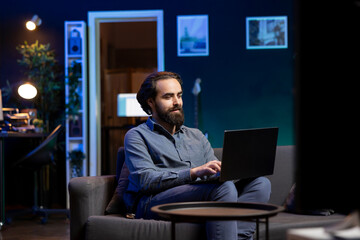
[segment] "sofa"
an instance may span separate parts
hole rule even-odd
[[[123,163],[123,150],[118,155],[117,165],[120,166],[117,170],[116,175],[72,178],[69,184],[70,206],[70,236],[71,240],[80,240],[84,239],[88,240],[103,239],[133,240],[142,239],[155,240],[170,239],[171,233],[171,222],[163,220],[130,219],[126,217],[124,205],[118,193],[127,187],[119,184],[123,179],[122,172],[124,172]],[[285,211],[269,219],[269,235],[271,240],[286,239],[286,231],[291,228],[320,227],[335,225],[343,220],[344,216],[340,214],[321,215],[317,214],[302,214]],[[294,184],[295,151],[294,146],[277,146],[274,174],[268,177],[272,184],[272,193],[269,203],[280,205],[284,205]],[[193,240],[206,239],[205,229],[204,224],[198,223],[178,223],[176,226],[176,240]],[[259,235],[260,239],[265,239],[265,227],[261,223]],[[221,159],[222,148],[215,148],[214,151],[216,156]]]

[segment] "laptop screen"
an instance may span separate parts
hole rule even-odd
[[[276,151],[278,132],[278,128],[261,128],[259,129],[233,130],[225,131],[224,135],[224,139],[222,161],[222,168],[220,178],[221,181],[232,180],[263,176],[273,174]]]

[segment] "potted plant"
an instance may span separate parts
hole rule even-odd
[[[78,80],[82,77],[81,68],[81,64],[73,61],[71,65],[68,70],[68,75],[66,78],[68,89],[68,96],[66,100],[66,104],[65,106],[66,110],[66,114],[69,120],[69,130],[70,128],[69,135],[72,137],[82,136],[82,124],[80,115],[79,111],[81,107],[81,97],[79,93],[80,80]]]
[[[35,132],[42,133],[44,129],[44,124],[43,120],[39,119],[38,120],[37,118],[33,120],[32,124],[33,124],[35,128]]]
[[[22,56],[22,58],[18,60],[19,65],[25,68],[24,72],[28,80],[32,82],[36,87],[38,91],[38,95],[34,100],[34,105],[37,110],[38,118],[44,121],[44,128],[46,132],[49,132],[49,123],[55,123],[59,113],[61,100],[62,100],[61,91],[63,88],[63,83],[60,77],[57,60],[56,62],[54,51],[50,49],[50,44],[41,44],[37,41],[32,44],[28,44],[25,40],[24,44],[20,44],[16,48]]]
[[[85,154],[80,150],[74,150],[69,153],[70,164],[72,177],[81,177],[82,175],[82,169],[83,161],[85,158]]]
[[[68,86],[68,97],[66,107],[66,113],[70,120],[75,120],[77,119],[79,114],[79,110],[81,106],[81,100],[79,92],[79,85],[80,83],[79,78],[81,78],[81,64],[74,61],[71,65],[68,70],[68,76],[66,77]]]

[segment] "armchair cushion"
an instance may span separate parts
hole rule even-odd
[[[126,213],[126,208],[125,204],[123,200],[123,194],[126,190],[128,186],[129,180],[128,181],[129,171],[125,163],[125,154],[124,147],[121,147],[118,149],[117,160],[116,179],[118,183],[111,200],[107,206],[105,210],[105,214],[118,214],[125,215]]]
[[[119,215],[108,215],[106,216],[91,216],[88,218],[85,235],[85,240],[96,240],[100,239],[113,240],[123,239],[134,240],[167,240],[171,239],[171,223],[168,221],[141,219],[128,219],[123,217],[119,217]],[[176,239],[197,240],[206,240],[205,224],[183,223],[177,223],[175,232],[176,236]]]
[[[129,180],[128,181],[129,171],[125,163],[124,162],[121,172],[118,182],[117,186],[111,200],[106,208],[105,212],[106,216],[108,214],[120,214],[124,216],[126,213],[126,208],[125,204],[123,200],[123,195],[126,190],[128,186]]]

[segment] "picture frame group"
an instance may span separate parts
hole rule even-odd
[[[267,49],[284,49],[288,48],[288,20],[287,16],[259,16],[257,17],[246,17],[245,21],[246,23],[245,30],[246,34],[246,50]],[[208,15],[179,15],[177,18],[177,55],[180,57],[209,56],[209,19]]]

